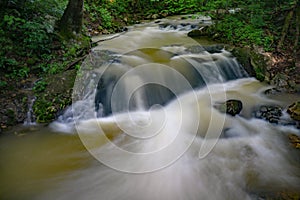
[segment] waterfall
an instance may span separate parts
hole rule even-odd
[[[210,53],[200,47],[198,51],[191,52],[186,49],[184,51],[175,53],[161,49],[157,49],[147,48],[127,53],[126,55],[118,56],[107,60],[110,61],[93,72],[87,72],[92,76],[99,78],[95,92],[95,113],[101,109],[101,116],[107,116],[111,115],[112,111],[119,112],[130,110],[146,110],[156,104],[165,105],[177,96],[192,89],[201,88],[208,84],[219,83],[240,78],[248,77],[246,72],[231,54],[227,50],[222,50],[218,53]],[[94,77],[86,79],[95,81]],[[97,60],[97,57],[89,59]],[[91,63],[85,65],[90,67]]]
[[[230,53],[218,45],[201,45],[186,36],[184,30],[163,30],[150,23],[150,27],[139,27],[110,41],[106,41],[94,49],[83,64],[75,83],[73,95],[73,104],[58,121],[51,124],[52,129],[60,132],[77,133],[85,147],[94,158],[100,162],[66,180],[64,189],[60,188],[45,195],[41,199],[66,199],[75,198],[79,199],[138,200],[156,200],[163,199],[170,200],[185,199],[189,200],[208,199],[259,199],[265,194],[281,191],[299,191],[300,185],[299,161],[295,151],[288,144],[286,136],[291,133],[300,135],[299,130],[288,126],[274,126],[260,119],[251,118],[251,113],[256,106],[279,103],[261,93],[268,88],[254,78],[248,77],[247,73]],[[243,111],[235,117],[219,112],[214,106],[229,99],[237,99],[243,102]],[[70,190],[70,188],[81,188],[77,190]]]

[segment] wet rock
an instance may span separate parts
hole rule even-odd
[[[272,123],[278,124],[282,115],[282,108],[278,106],[262,106],[258,109],[260,110],[255,111],[255,117],[258,118],[263,119]]]
[[[229,114],[233,116],[234,116],[240,113],[243,107],[242,102],[239,100],[229,100],[225,102],[215,106],[215,108],[217,108],[220,112]]]
[[[158,14],[154,14],[150,17],[153,19],[157,19],[161,16]]]
[[[168,16],[170,14],[167,12],[164,12],[160,13],[161,17],[165,17],[164,18]]]
[[[203,46],[204,49],[208,52],[212,54],[215,53],[221,53],[224,48],[224,45],[222,45],[216,44],[218,45]]]
[[[280,94],[282,91],[280,89],[276,88],[269,88],[271,89],[267,89],[264,93],[264,94],[269,95]]]
[[[290,142],[293,146],[294,148],[299,149],[300,149],[300,137],[294,134],[290,134],[289,136],[288,134],[288,137],[290,141]]]
[[[284,113],[281,107],[280,106],[268,105],[263,105],[265,106],[261,106],[258,110],[254,111],[254,117],[261,119],[263,119],[273,124],[277,124],[287,126],[294,126],[297,128],[299,128],[300,123],[294,120],[287,115],[282,114]]]
[[[287,112],[290,114],[291,118],[297,121],[300,121],[300,101],[294,103],[288,107]]]
[[[155,20],[162,17],[161,16],[160,14],[151,14],[147,16],[146,15],[146,19],[153,19]]]
[[[160,29],[166,29],[177,30],[181,31],[184,30],[199,29],[199,23],[197,22],[163,22],[165,23],[160,23],[159,26]]]
[[[163,24],[159,24],[159,28],[162,29],[167,29],[165,28],[174,29],[174,31],[177,27],[177,25],[176,24],[166,23],[161,23]]]

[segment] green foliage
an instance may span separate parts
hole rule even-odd
[[[37,92],[43,92],[46,88],[48,84],[48,83],[43,80],[39,80],[41,81],[36,82],[33,88],[34,91]]]
[[[5,81],[0,80],[0,88],[6,87],[7,86],[7,82]]]
[[[103,25],[104,25],[104,28],[111,28],[112,26],[112,17],[108,10],[104,8],[99,8],[99,13],[101,17]]]
[[[229,4],[228,6],[228,1],[220,0],[216,0],[214,1],[207,1],[207,2],[203,8],[203,10],[213,10],[220,9],[224,9],[228,8]]]
[[[42,94],[44,95],[39,95],[33,106],[33,111],[36,117],[36,121],[39,123],[45,123],[53,121],[57,116],[57,112],[65,108],[69,105],[71,104],[71,99],[69,96],[68,98],[62,94],[58,94],[55,96],[48,97],[50,96],[47,94]]]
[[[36,121],[39,123],[43,123],[48,122],[54,119],[55,119],[55,115],[57,111],[55,107],[53,106],[51,101],[48,100],[44,97],[39,97],[35,102],[33,106],[33,111],[36,117]]]
[[[117,30],[120,22],[127,25],[134,23],[138,20],[155,14],[161,17],[162,16],[180,14],[194,13],[201,10],[202,1],[196,0],[115,0],[111,1],[107,0],[91,0],[85,2],[85,11],[88,16],[90,21],[94,23],[99,23],[99,31],[106,29],[110,31]]]
[[[281,31],[286,13],[295,5],[296,0],[289,0],[285,1],[279,0],[270,1],[256,0],[252,1],[248,0],[219,0],[215,1],[211,0],[206,2],[206,3],[202,10],[214,10],[225,9],[223,14],[218,14],[218,12],[212,12],[212,18],[220,20],[213,28],[209,28],[211,32],[216,33],[215,37],[221,41],[243,46],[248,45],[250,46],[255,45],[262,46],[267,51],[273,51],[275,48],[279,38],[278,35]],[[231,8],[238,8],[238,10],[232,10],[231,13],[225,11]]]
[[[221,33],[220,35],[220,39],[226,41],[234,42],[243,45],[248,45],[253,44],[262,45],[263,43],[263,32],[260,28],[255,28],[252,24],[248,24],[235,16],[231,15],[226,15],[222,22],[217,24],[216,27],[216,32]]]
[[[0,54],[0,70],[4,72],[11,77],[25,77],[34,70],[42,72],[39,67],[40,65],[34,66],[37,64],[44,61],[43,56],[51,53],[53,44],[56,37],[54,31],[55,20],[59,19],[63,13],[64,7],[67,1],[65,0],[37,0],[33,1],[25,0],[4,0],[4,7],[0,8],[0,47],[1,45]]]
[[[85,10],[89,13],[90,19],[93,22],[97,22],[98,20],[102,27],[108,29],[112,27],[112,16],[111,12],[108,11],[107,8],[101,6],[96,3],[98,2],[93,1],[93,2],[85,4]]]
[[[173,14],[182,14],[193,13],[199,11],[199,1],[193,0],[164,0],[166,1],[161,1],[163,4],[164,10],[166,13]]]
[[[51,41],[48,33],[47,32],[46,25],[41,23],[37,21],[28,21],[22,18],[11,15],[4,15],[4,19],[0,25],[4,38],[8,39],[12,43],[17,43],[22,44],[22,47],[17,47],[23,51],[18,53],[21,55],[27,55],[36,54],[49,53],[50,49],[49,50],[50,42]]]

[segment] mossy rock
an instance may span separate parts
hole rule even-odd
[[[201,32],[199,29],[195,29],[197,30],[193,30],[189,32],[188,32],[187,36],[190,37],[196,37],[203,36],[202,30]]]
[[[188,32],[187,36],[193,38],[201,37],[203,36],[207,36],[212,37],[215,33],[213,29],[209,26],[203,26],[205,27],[201,27],[200,29],[190,30],[192,31]]]
[[[231,51],[232,54],[236,57],[238,62],[242,65],[249,75],[253,77],[256,77],[256,73],[251,63],[251,57],[250,52],[251,52],[250,48],[245,47],[243,48],[238,47],[234,47]]]
[[[288,134],[288,137],[290,141],[294,148],[299,149],[300,149],[300,137],[299,136],[294,134],[290,134],[289,136]]]
[[[255,72],[255,76],[258,80],[263,81],[267,79],[266,74],[267,61],[264,55],[263,55],[259,53],[254,50],[250,51],[250,62]]]
[[[267,72],[268,60],[265,56],[256,49],[253,49],[249,47],[244,47],[242,48],[238,47],[234,47],[231,51],[232,54],[236,57],[238,61],[244,68],[250,76],[255,77],[259,80],[262,81],[268,80]]]
[[[290,114],[291,118],[297,121],[300,121],[300,101],[294,103],[288,107],[287,112]]]

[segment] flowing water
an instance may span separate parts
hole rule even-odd
[[[101,42],[84,62],[74,85],[73,104],[57,121],[47,126],[17,127],[9,134],[1,136],[0,145],[1,162],[0,167],[0,199],[90,199],[117,200],[166,199],[170,200],[183,199],[191,200],[208,199],[258,199],[267,194],[275,194],[282,191],[300,191],[300,176],[299,153],[289,143],[287,135],[291,133],[300,135],[299,130],[291,126],[275,125],[253,117],[253,110],[262,105],[280,105],[284,107],[300,96],[286,95],[283,99],[276,96],[265,96],[264,91],[270,87],[248,76],[233,56],[221,47],[205,40],[196,41],[186,36],[188,30],[195,25],[172,20],[173,25],[165,25],[166,21],[159,23],[152,22],[131,27],[129,31]],[[240,115],[233,117],[220,112],[214,107],[229,99],[240,99],[243,103],[243,109]]]

